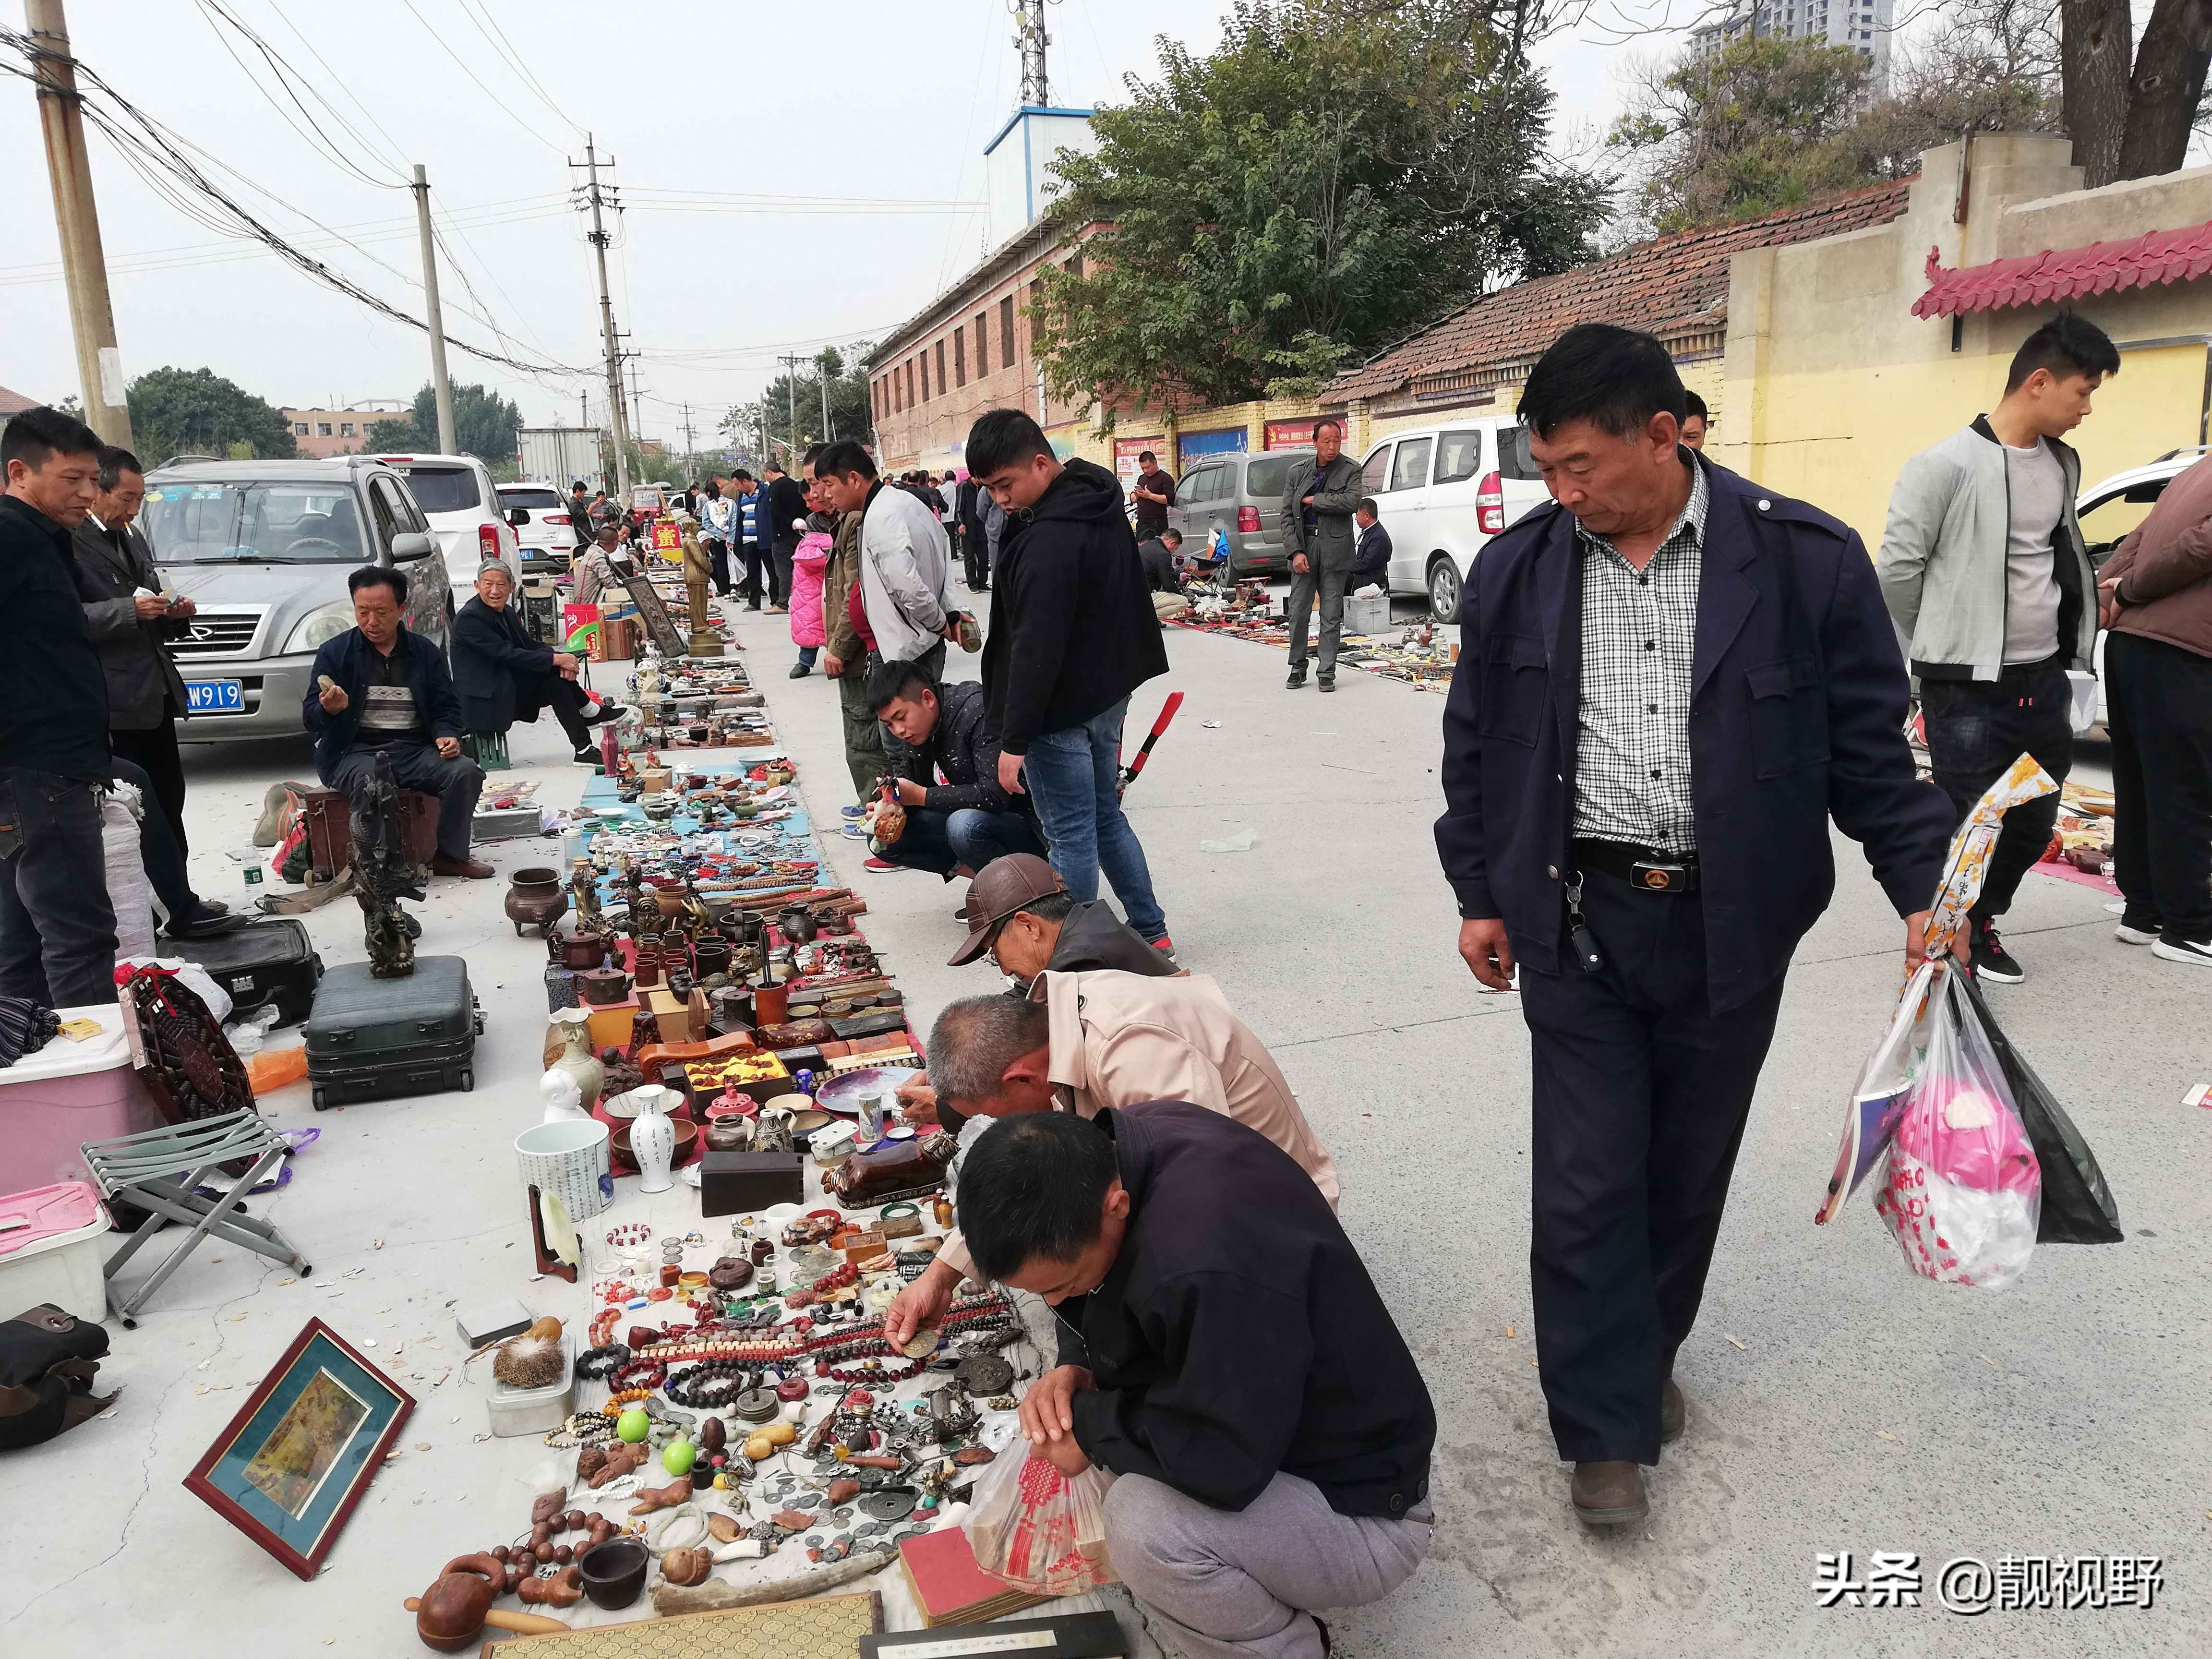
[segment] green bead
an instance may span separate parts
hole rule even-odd
[[[661,1460],[665,1470],[672,1475],[679,1476],[688,1474],[696,1462],[697,1455],[696,1447],[687,1440],[679,1437],[672,1441],[663,1451]]]
[[[624,1408],[617,1420],[617,1434],[623,1442],[635,1443],[645,1440],[650,1431],[652,1419],[641,1407],[633,1406]]]

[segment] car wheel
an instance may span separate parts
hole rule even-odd
[[[1455,565],[1449,556],[1439,555],[1431,563],[1427,578],[1427,587],[1432,619],[1438,623],[1449,623],[1457,620],[1462,596],[1462,582]]]

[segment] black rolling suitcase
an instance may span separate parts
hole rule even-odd
[[[472,1055],[483,1017],[471,990],[466,963],[460,957],[416,957],[411,976],[389,980],[375,979],[366,963],[343,963],[327,970],[304,1030],[313,1103],[318,1111],[351,1102],[473,1088]]]
[[[244,928],[198,940],[176,942],[176,954],[199,965],[232,996],[234,1020],[249,1015],[272,1002],[278,1007],[281,1025],[296,1024],[308,1017],[324,971],[323,961],[314,951],[304,924],[287,917],[257,921]]]

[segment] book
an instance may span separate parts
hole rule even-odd
[[[1129,1650],[1114,1614],[1103,1611],[1029,1620],[1016,1620],[861,1637],[860,1659],[990,1659],[1000,1655],[1048,1656],[1059,1659],[1127,1659]]]
[[[1042,1604],[1053,1598],[1014,1589],[983,1571],[976,1563],[964,1530],[956,1524],[906,1540],[898,1546],[901,1561],[928,1627],[981,1622]]]

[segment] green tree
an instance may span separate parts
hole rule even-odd
[[[832,438],[868,440],[873,423],[869,381],[864,364],[872,342],[856,342],[842,351],[829,346],[817,354],[808,370],[773,379],[758,399],[732,407],[718,424],[733,447],[754,453],[754,471],[768,458],[757,451],[763,436],[786,465],[792,465],[808,444]],[[823,387],[825,378],[829,384],[829,424],[824,428]]]
[[[137,377],[128,387],[126,398],[137,452],[149,467],[178,454],[239,456],[239,446],[246,446],[243,459],[291,459],[296,454],[294,434],[280,410],[205,367],[193,371],[164,366]]]
[[[1128,78],[1129,103],[1095,115],[1096,152],[1061,156],[1053,221],[1065,238],[1096,224],[1076,259],[1043,270],[1033,315],[1049,385],[1062,397],[1122,394],[1142,405],[1183,395],[1216,403],[1312,391],[1342,362],[1376,349],[1489,286],[1563,270],[1588,257],[1588,237],[1605,216],[1607,187],[1593,175],[1545,159],[1553,95],[1486,8],[1447,0],[1351,8],[1316,0],[1237,0],[1218,49],[1204,58],[1162,37],[1158,79]]]
[[[524,421],[519,405],[483,385],[470,383],[452,386],[455,439],[459,453],[482,459],[498,478],[514,477],[518,433]],[[378,421],[368,428],[365,443],[369,449],[436,453],[439,443],[434,387],[428,381],[417,391],[410,416]]]

